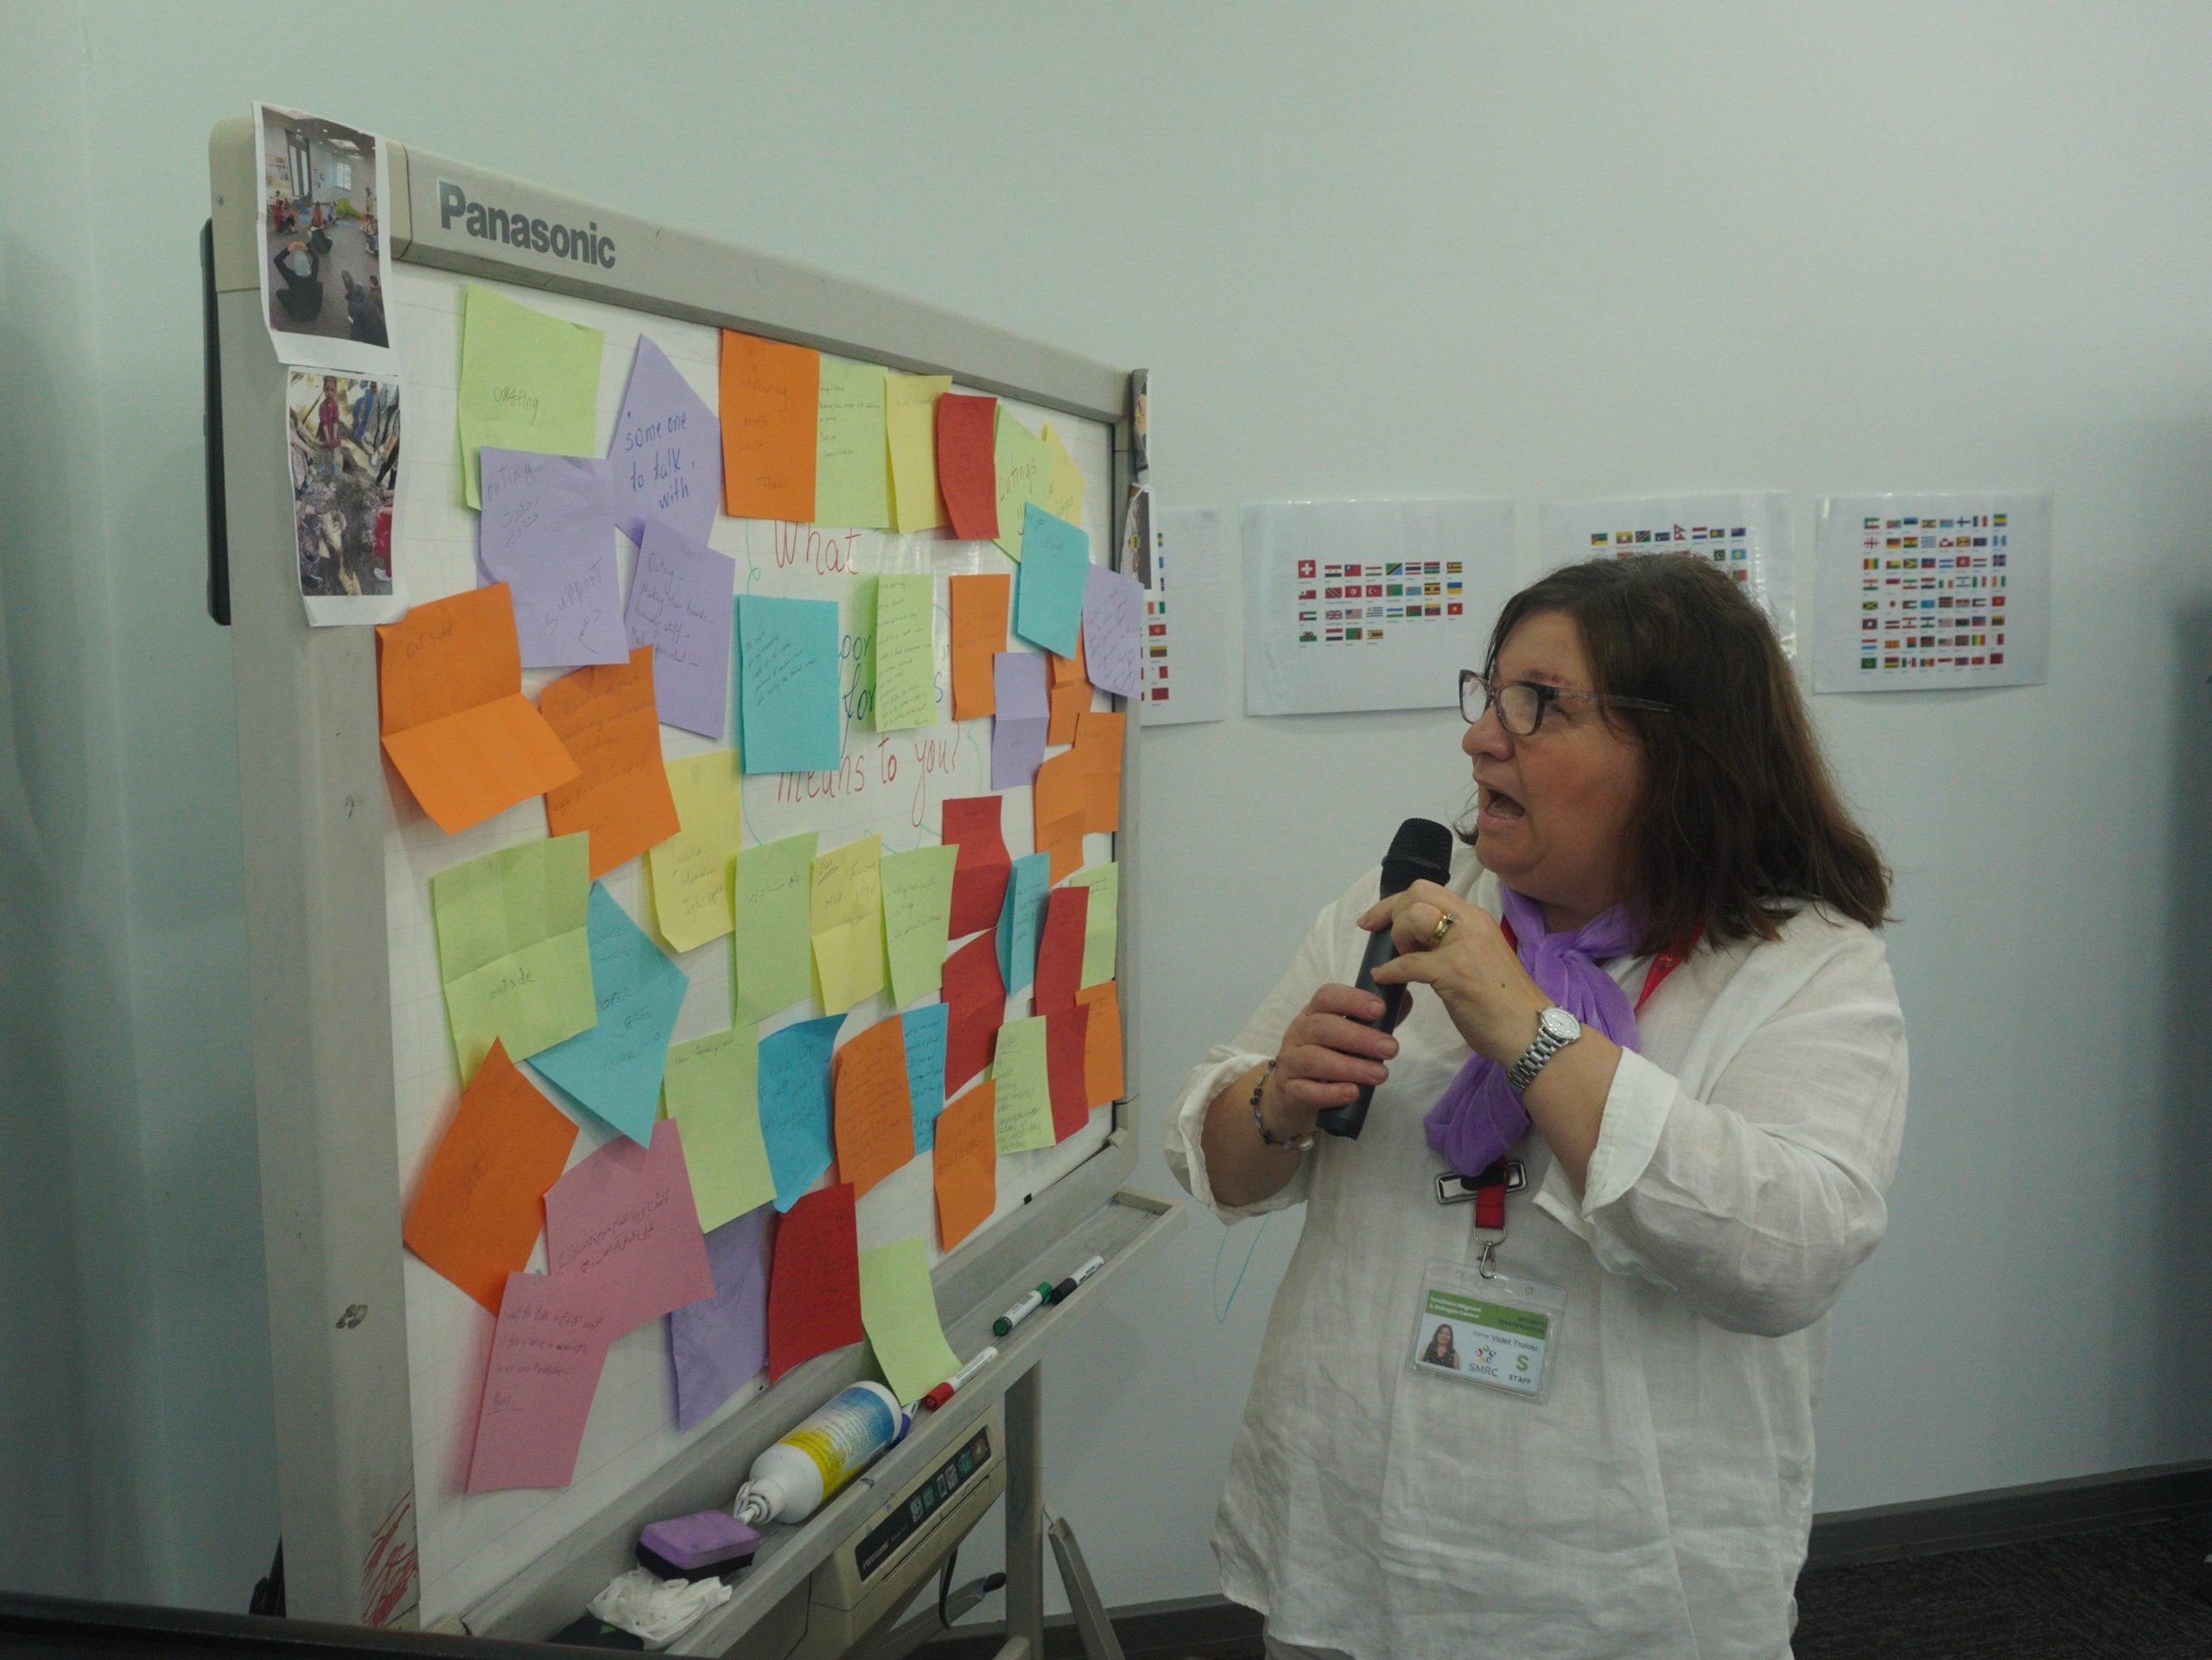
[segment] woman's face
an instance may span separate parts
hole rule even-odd
[[[1478,793],[1476,853],[1481,862],[1511,887],[1546,907],[1548,922],[1554,928],[1579,926],[1618,901],[1626,829],[1643,782],[1639,749],[1604,721],[1599,704],[1569,697],[1549,703],[1534,735],[1522,738],[1504,731],[1495,708],[1466,730],[1460,746],[1471,760]],[[1563,614],[1547,612],[1526,616],[1510,633],[1499,652],[1496,684],[1531,682],[1581,692],[1594,690],[1577,626]]]

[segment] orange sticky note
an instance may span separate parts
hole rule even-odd
[[[580,769],[542,715],[521,695],[519,649],[509,588],[503,583],[471,589],[416,607],[398,622],[378,627],[381,734],[385,750],[427,814],[448,834],[454,834],[578,776]]]
[[[1072,753],[1081,757],[1084,774],[1085,831],[1109,834],[1118,831],[1120,797],[1126,717],[1123,712],[1085,711],[1078,719]]]
[[[1049,716],[1047,743],[1054,745],[1069,744],[1074,741],[1078,719],[1090,709],[1091,686],[1080,679],[1052,686],[1049,695]]]
[[[1076,650],[1071,657],[1063,657],[1056,653],[1047,653],[1051,665],[1050,680],[1053,687],[1078,683],[1089,685],[1083,635],[1079,630],[1076,636]]]
[[[1116,981],[1109,980],[1079,992],[1077,1002],[1090,1009],[1085,1040],[1085,1091],[1088,1105],[1093,1108],[1119,1100],[1125,1090],[1121,1017]]]
[[[1089,773],[1084,753],[1072,749],[1042,762],[1033,781],[1033,823],[1035,844],[1041,849],[1046,838],[1046,830],[1071,815],[1084,816],[1087,809]]]
[[[915,1155],[903,1024],[896,1018],[877,1022],[837,1052],[833,1059],[835,1129],[839,1180],[850,1185],[856,1198],[868,1193],[877,1182],[901,1167]]]
[[[404,1223],[403,1240],[420,1258],[496,1315],[510,1274],[524,1269],[543,1222],[543,1194],[561,1176],[578,1132],[577,1125],[554,1106],[510,1060],[502,1043],[496,1040],[462,1095],[455,1116],[432,1156]]]
[[[539,709],[582,770],[578,778],[546,792],[549,834],[588,833],[588,875],[594,879],[678,832],[680,824],[662,757],[653,681],[653,648],[648,645],[633,650],[627,664],[584,667],[549,684],[541,694]]]
[[[1038,850],[1049,854],[1048,884],[1059,882],[1079,868],[1082,863],[1082,842],[1084,832],[1084,817],[1077,812],[1043,827],[1038,837]]]
[[[814,516],[820,361],[817,351],[724,329],[719,376],[725,509],[731,516],[807,522]]]
[[[1012,577],[1005,573],[949,577],[953,716],[956,721],[990,716],[995,712],[993,655],[1006,649]]]
[[[942,1250],[949,1251],[991,1216],[995,1205],[995,1084],[988,1078],[946,1106],[937,1120],[932,1168]]]

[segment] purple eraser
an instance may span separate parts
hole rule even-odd
[[[725,1511],[709,1510],[648,1524],[640,1533],[637,1550],[643,1563],[668,1577],[701,1578],[732,1571],[749,1562],[760,1545],[757,1531]]]

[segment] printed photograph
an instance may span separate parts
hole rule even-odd
[[[301,112],[257,105],[262,182],[261,223],[266,317],[282,359],[343,369],[382,367],[391,337],[386,313],[390,267],[381,232],[383,172],[376,136]]]
[[[393,512],[401,436],[400,387],[395,379],[293,369],[289,374],[287,420],[301,592],[310,601],[342,599],[387,599],[395,594],[392,562]]]
[[[1427,1331],[1417,1357],[1421,1364],[1458,1372],[1462,1369],[1462,1363],[1456,1345],[1456,1335],[1452,1326],[1448,1321],[1433,1319],[1425,1322]]]

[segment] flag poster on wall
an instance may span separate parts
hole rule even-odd
[[[1910,690],[2041,684],[2047,678],[2050,646],[2052,497],[2041,493],[1891,494],[1824,498],[1820,507],[1815,688],[1819,692]]]
[[[1147,727],[1214,722],[1225,718],[1225,612],[1220,512],[1209,509],[1157,510],[1153,515],[1153,544],[1145,563],[1143,677],[1141,719]]]
[[[1672,553],[1710,562],[1743,586],[1766,612],[1786,652],[1796,651],[1796,626],[1790,570],[1791,547],[1787,494],[1780,490],[1702,494],[1676,494],[1546,503],[1540,518],[1542,563],[1547,569],[1593,557],[1626,557]]]

